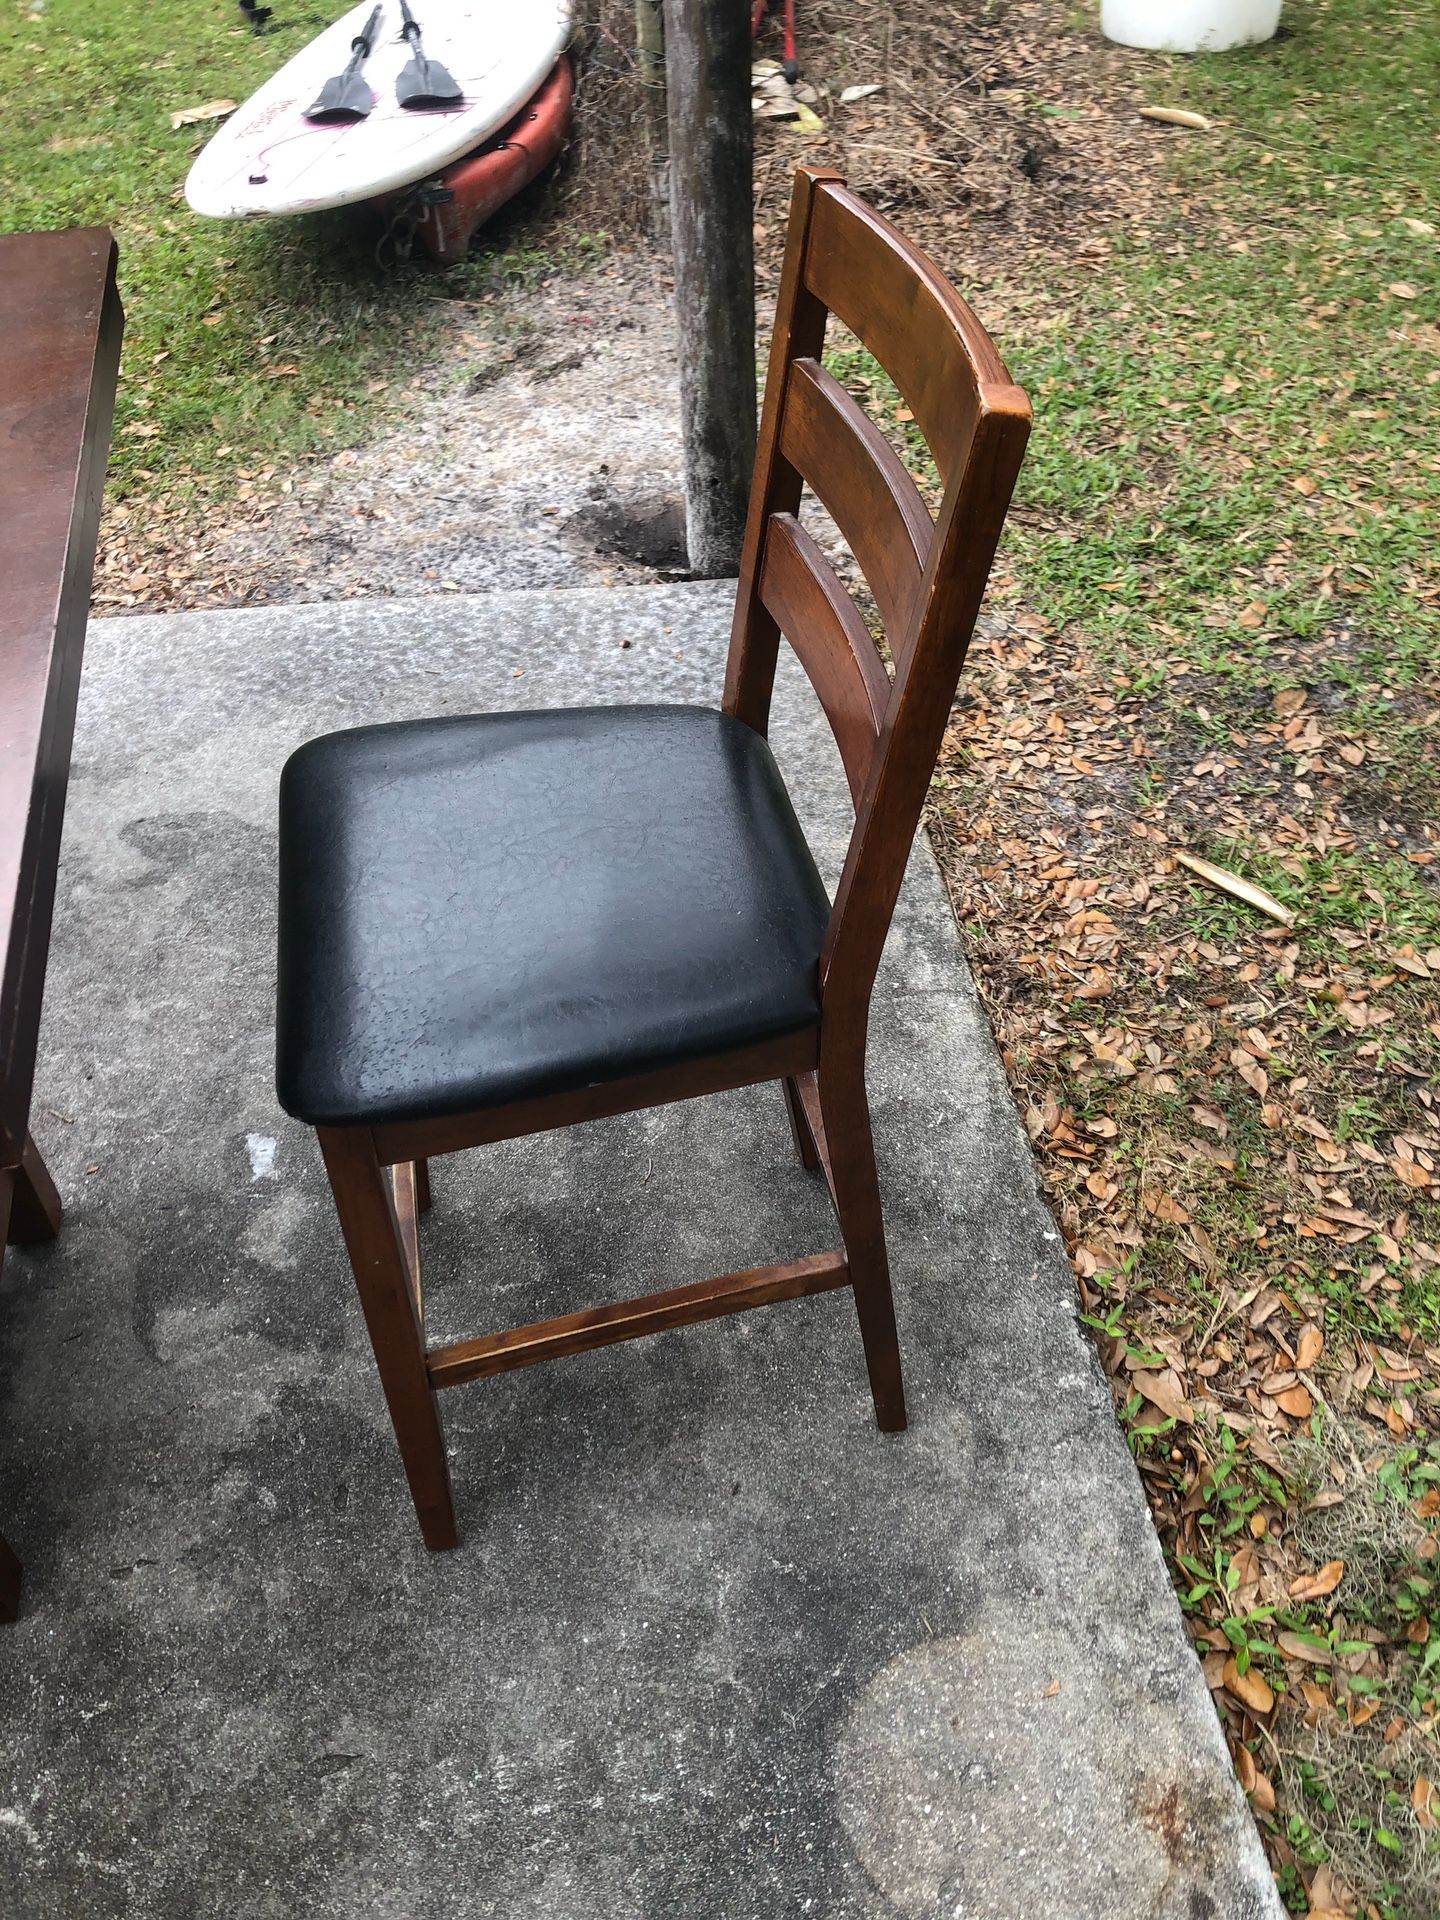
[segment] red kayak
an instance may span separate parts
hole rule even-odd
[[[464,258],[474,231],[533,180],[556,158],[564,143],[571,120],[573,81],[569,60],[563,55],[542,85],[516,116],[483,146],[432,177],[400,191],[379,197],[375,203],[394,228],[411,221],[413,236],[439,265],[454,265]]]

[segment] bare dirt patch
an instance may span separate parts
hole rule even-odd
[[[604,231],[612,243],[602,265],[483,298],[440,301],[425,362],[382,395],[382,422],[365,444],[325,459],[238,469],[228,497],[200,504],[163,496],[108,509],[94,605],[107,613],[277,601],[638,580],[682,569],[676,358],[667,260],[644,235],[648,214],[630,0],[599,0],[584,39],[575,144],[550,185],[479,244],[563,253],[576,236]],[[1037,249],[1057,255],[1083,275],[1105,256],[1104,230],[1148,200],[1165,137],[1134,119],[1135,87],[1099,38],[1060,31],[1061,10],[1048,0],[921,7],[917,0],[830,0],[803,12],[801,74],[817,91],[824,132],[805,136],[775,121],[756,127],[757,246],[762,350],[778,271],[790,177],[801,160],[835,167],[928,245],[998,327],[1032,299],[1021,278]],[[883,91],[850,106],[838,100],[845,87],[879,81]]]
[[[962,285],[989,286],[1022,268],[1038,251],[1064,260],[1085,256],[1104,228],[1149,206],[1157,195],[1156,174],[1165,143],[1133,111],[1140,100],[1132,63],[1094,34],[1071,31],[1064,9],[1049,0],[1017,0],[1017,4],[929,4],[913,0],[824,0],[805,12],[801,36],[802,76],[817,88],[824,138],[805,139],[772,122],[757,131],[757,203],[768,234],[781,232],[792,167],[801,156],[835,168],[931,251]],[[839,98],[847,88],[879,83],[881,91],[849,104]]]
[[[575,279],[556,280],[525,297],[449,303],[441,352],[403,384],[385,430],[368,444],[288,472],[262,471],[243,478],[234,501],[200,523],[187,514],[173,531],[183,568],[171,605],[210,605],[615,583],[682,565],[680,459],[667,292],[649,264],[630,255]],[[111,518],[126,537],[124,563],[115,551],[99,583],[96,605],[108,611],[126,603],[128,555],[144,523],[141,509]],[[153,590],[135,609],[157,604]]]

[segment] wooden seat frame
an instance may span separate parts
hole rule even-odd
[[[425,1544],[434,1551],[455,1545],[456,1532],[437,1392],[517,1367],[782,1300],[849,1285],[854,1293],[877,1422],[885,1432],[904,1428],[906,1411],[865,1080],[866,1035],[871,988],[1029,431],[1030,410],[980,323],[927,258],[829,172],[802,168],[796,176],[723,701],[725,711],[765,734],[782,631],[804,664],[837,739],[857,814],[820,959],[820,1025],[778,1041],[571,1093],[456,1117],[316,1129]],[[418,1222],[430,1203],[428,1160],[440,1154],[771,1080],[780,1081],[801,1162],[824,1172],[840,1227],[840,1249],[430,1349],[425,1346]],[[930,447],[945,486],[936,521],[890,443],[820,362],[829,312],[856,333],[894,380]],[[870,585],[891,645],[893,680],[855,605],[797,518],[806,481],[843,533]]]

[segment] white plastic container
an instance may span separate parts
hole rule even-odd
[[[1178,52],[1213,51],[1262,42],[1274,36],[1279,22],[1282,0],[1101,0],[1101,28],[1109,40],[1132,47]]]

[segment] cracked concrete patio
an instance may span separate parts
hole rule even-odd
[[[829,1295],[504,1377],[445,1398],[462,1547],[433,1559],[420,1548],[312,1137],[278,1112],[271,1089],[275,782],[286,753],[319,730],[434,711],[717,696],[732,588],[719,584],[339,604],[103,622],[92,628],[72,780],[34,1126],[69,1208],[58,1243],[8,1259],[0,1299],[0,1503],[29,1575],[23,1619],[0,1640],[0,1912],[25,1920],[211,1916],[684,1920],[1274,1920],[1281,1912],[1113,1414],[928,850],[916,850],[876,995],[870,1071],[912,1424],[903,1437],[876,1434],[849,1300]],[[823,1191],[794,1163],[778,1089],[756,1089],[440,1162],[427,1230],[427,1307],[438,1339],[833,1244]],[[819,713],[793,664],[780,677],[775,744],[824,867],[834,875],[848,822],[843,779]]]

